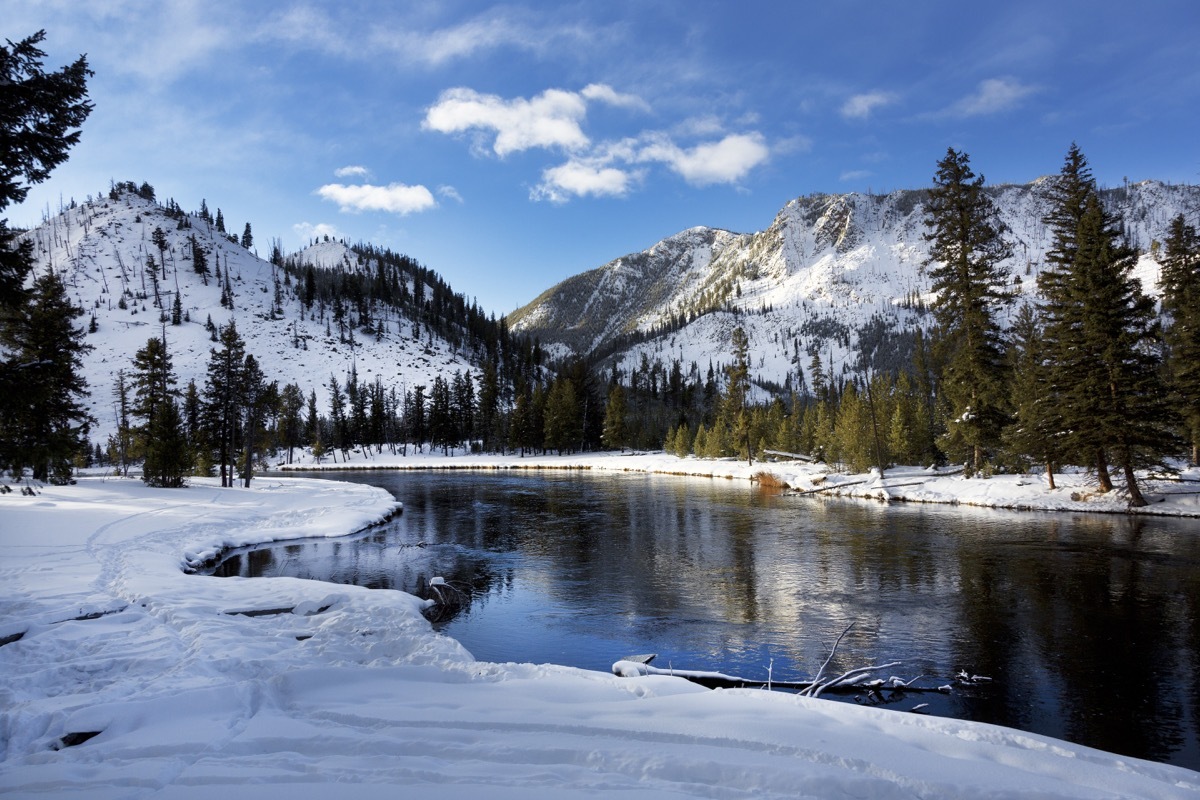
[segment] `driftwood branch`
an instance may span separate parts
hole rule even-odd
[[[865,691],[869,698],[882,698],[881,692],[889,692],[893,700],[908,692],[926,692],[949,693],[950,686],[920,687],[913,685],[920,675],[906,681],[894,676],[888,679],[862,680],[866,675],[900,665],[898,661],[849,670],[831,679],[825,679],[825,673],[843,639],[856,623],[850,622],[836,639],[828,656],[812,680],[797,682],[773,680],[769,667],[767,680],[750,679],[717,672],[655,668],[649,664],[656,658],[655,654],[630,655],[613,664],[612,672],[619,677],[656,676],[680,677],[708,688],[758,688],[794,690],[805,696],[816,698],[825,692],[847,694]]]
[[[855,623],[851,622],[845,628],[837,638],[828,656],[818,671],[812,682],[812,686],[803,693],[808,695],[815,696],[814,688],[819,684],[821,679],[824,675],[826,669],[833,658],[840,643],[846,634],[853,628]]]

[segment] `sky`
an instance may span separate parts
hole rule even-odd
[[[966,152],[989,183],[1024,183],[1057,172],[1072,141],[1080,145],[1102,186],[1147,179],[1200,183],[1200,8],[1193,0],[967,3],[938,0],[813,2],[683,0],[492,4],[459,0],[428,2],[222,2],[218,0],[28,0],[5,3],[0,37],[14,42],[44,28],[47,69],[57,69],[85,52],[94,74],[88,87],[95,107],[68,162],[6,214],[12,225],[33,225],[64,203],[106,193],[112,181],[146,181],[187,210],[220,208],[231,232],[250,224],[261,254],[277,239],[289,253],[324,235],[403,252],[440,273],[457,291],[498,315],[511,311],[560,281],[698,224],[746,233],[766,228],[789,199],[814,193],[881,192],[927,186],[947,147]]]

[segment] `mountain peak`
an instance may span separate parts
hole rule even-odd
[[[558,353],[590,354],[628,360],[676,358],[688,361],[720,363],[728,358],[728,332],[740,323],[759,357],[755,372],[763,383],[780,387],[799,375],[815,351],[834,370],[858,370],[858,351],[883,352],[885,341],[928,323],[924,310],[934,298],[925,267],[928,257],[923,211],[929,190],[915,188],[881,195],[856,193],[807,195],[789,201],[764,231],[743,235],[697,226],[669,236],[642,252],[630,254],[562,282],[510,316],[511,329],[534,336]],[[988,186],[1014,254],[1007,263],[1013,292],[1026,303],[1036,298],[1036,281],[1052,239],[1043,221],[1047,208],[1044,190],[1048,177],[1029,184]],[[1164,238],[1168,221],[1180,212],[1194,218],[1200,211],[1200,188],[1146,181],[1100,192],[1109,209],[1123,220],[1132,244],[1143,249]],[[1147,254],[1138,266],[1146,291],[1156,293],[1157,265]]]

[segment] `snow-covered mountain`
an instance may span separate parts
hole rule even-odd
[[[877,367],[890,356],[902,357],[902,331],[929,323],[924,310],[933,298],[925,264],[928,252],[924,223],[926,190],[904,190],[885,195],[812,195],[789,201],[766,230],[746,235],[698,226],[667,238],[648,248],[563,281],[508,317],[513,330],[537,337],[548,351],[558,355],[593,353],[636,365],[642,357],[700,365],[729,361],[729,331],[741,324],[750,339],[753,379],[763,385],[781,386],[810,364],[812,351],[836,374],[854,370],[860,349],[874,354]],[[1144,252],[1137,270],[1147,292],[1157,293],[1158,266],[1153,257],[1172,217],[1181,212],[1194,221],[1200,213],[1200,187],[1148,181],[1101,192],[1105,202],[1123,221],[1129,239]],[[988,188],[1014,252],[1008,264],[1015,292],[1026,300],[1032,297],[1052,237],[1042,220],[1048,209],[1042,181]]]
[[[306,396],[315,389],[322,413],[328,413],[328,386],[332,375],[344,386],[347,373],[355,366],[360,381],[373,382],[378,377],[398,391],[464,370],[478,377],[477,356],[465,335],[457,347],[435,332],[437,327],[380,304],[371,305],[371,330],[365,330],[353,308],[346,311],[347,327],[341,334],[331,306],[304,308],[300,272],[289,272],[236,243],[198,214],[186,214],[171,202],[164,205],[126,189],[112,195],[69,207],[25,235],[34,243],[35,270],[56,269],[63,277],[73,301],[86,312],[79,324],[96,327],[85,339],[95,349],[87,356],[84,373],[91,393],[88,403],[95,420],[90,439],[102,442],[115,429],[114,388],[118,369],[130,372],[134,353],[151,338],[165,334],[181,390],[191,379],[203,387],[215,329],[232,321],[269,380],[298,384]],[[321,241],[286,259],[292,265],[312,265],[318,272],[355,271],[374,276],[377,267],[339,241]],[[204,256],[210,274],[203,276],[194,270],[192,236]],[[172,307],[178,292],[184,319],[178,326],[170,323]],[[220,302],[227,275],[233,307]],[[155,229],[163,231],[166,247],[162,250],[155,244]],[[425,284],[419,292],[432,297],[435,287]],[[415,289],[411,277],[405,288]]]

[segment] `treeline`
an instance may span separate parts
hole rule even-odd
[[[1134,473],[1142,469],[1169,469],[1168,460],[1183,456],[1196,463],[1200,446],[1200,238],[1182,214],[1174,219],[1156,255],[1162,265],[1160,314],[1132,273],[1138,254],[1104,206],[1083,154],[1072,145],[1060,174],[1048,184],[1051,212],[1045,217],[1055,240],[1038,283],[1044,301],[1019,307],[1006,330],[999,323],[1001,309],[1014,301],[1002,263],[1010,256],[982,177],[972,173],[967,155],[951,149],[940,163],[926,207],[935,324],[927,339],[917,333],[911,366],[833,384],[814,355],[811,391],[751,408],[744,403],[745,358],[734,335],[734,358],[716,400],[710,384],[698,404],[694,366],[689,391],[660,393],[653,366],[648,388],[635,371],[629,383],[612,386],[608,408],[622,417],[604,422],[611,446],[629,444],[674,412],[680,421],[664,441],[667,448],[681,455],[753,457],[766,448],[801,453],[858,471],[898,463],[963,463],[970,476],[1043,465],[1052,488],[1055,470],[1068,463],[1091,468],[1101,491],[1113,490],[1112,469],[1121,472],[1131,505],[1145,505]]]

